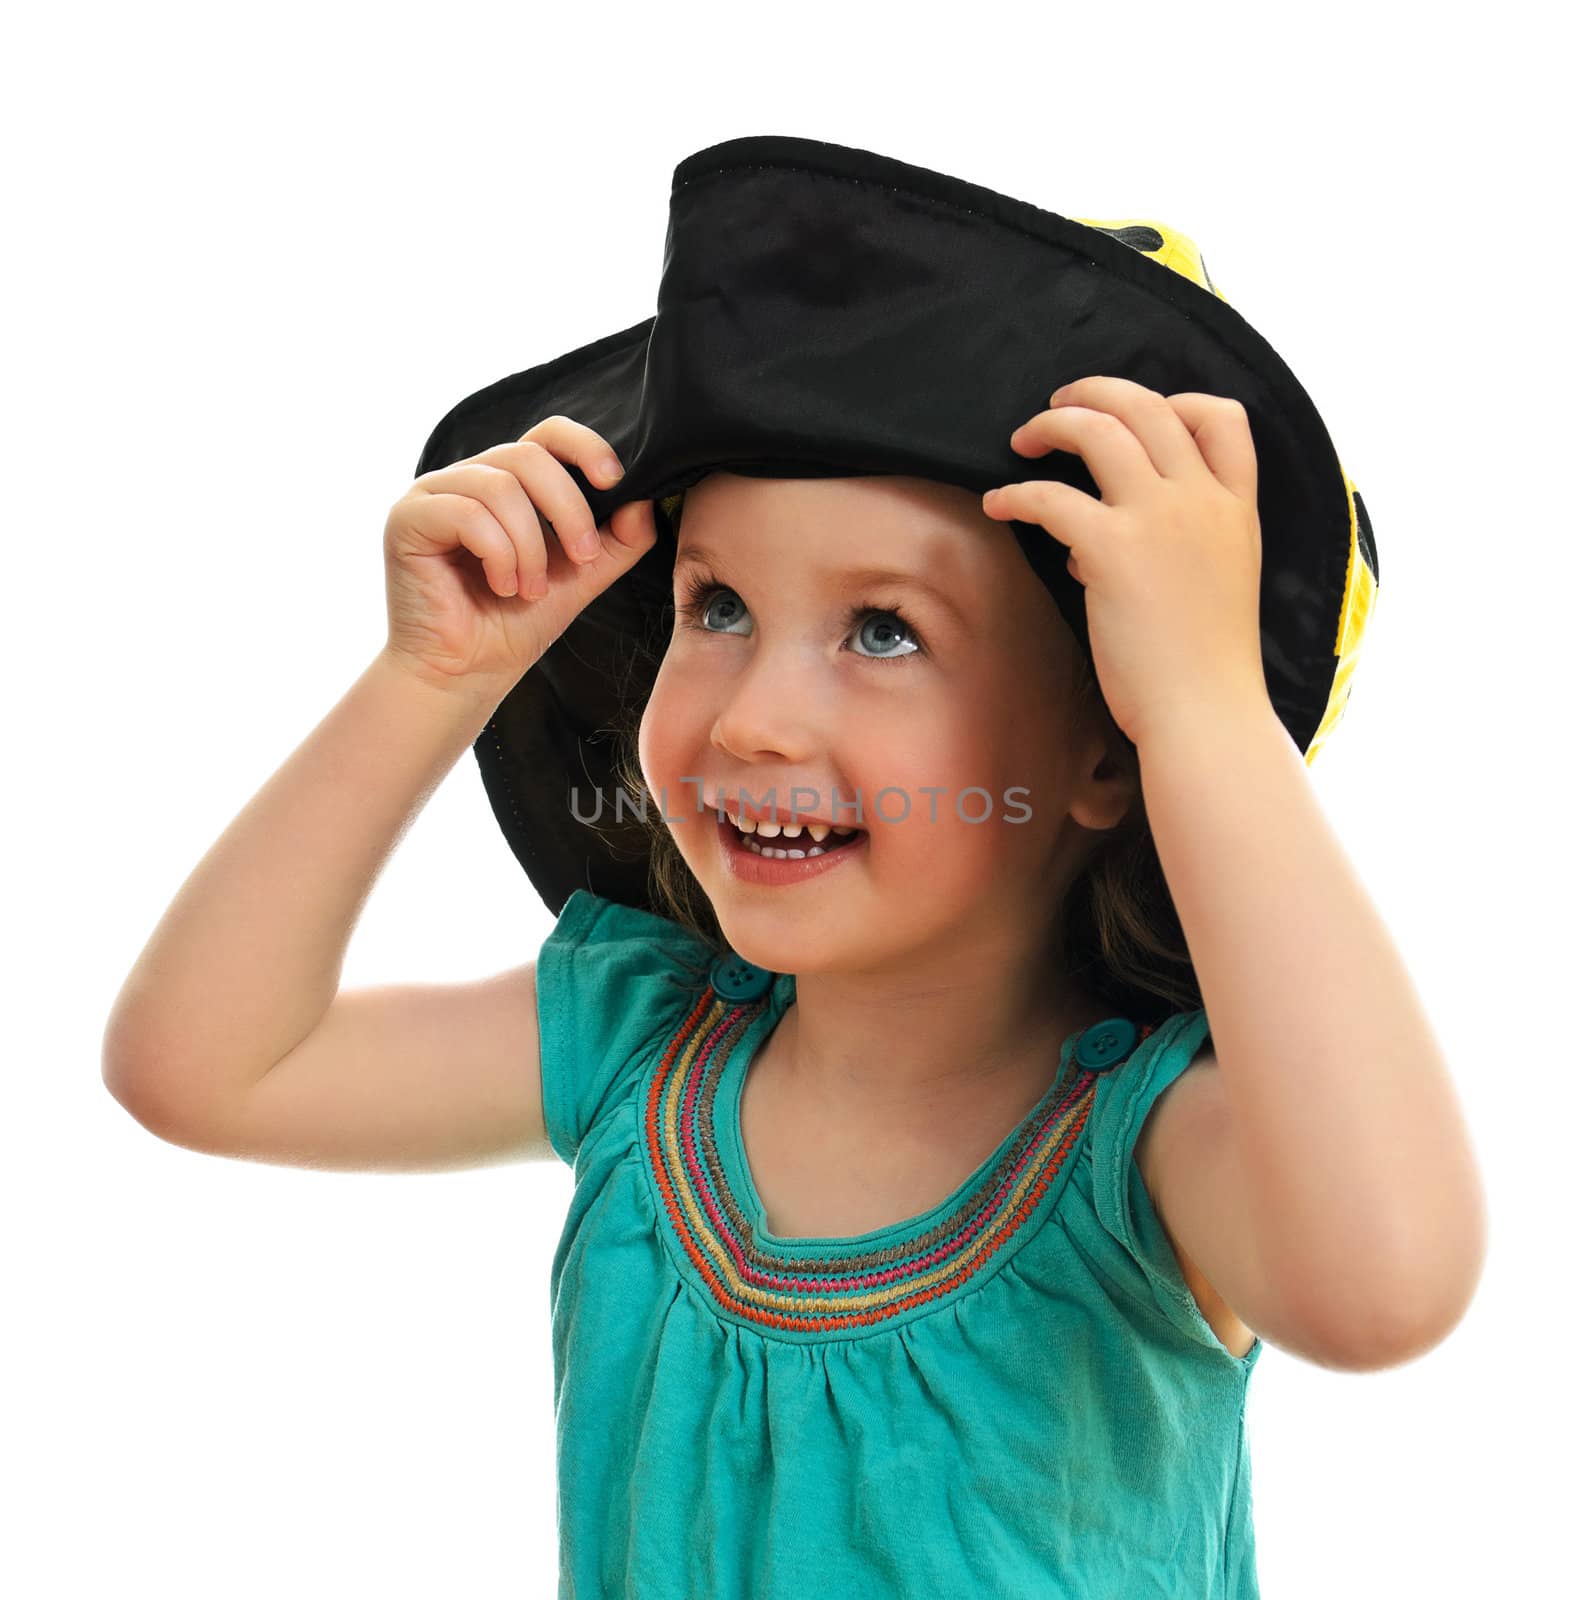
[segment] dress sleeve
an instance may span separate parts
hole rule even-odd
[[[604,1114],[620,1099],[632,1070],[662,1049],[674,1027],[680,1025],[707,978],[715,950],[695,932],[680,923],[582,889],[570,895],[536,957],[536,996],[544,1123],[556,1156],[573,1168],[582,1142]]]
[[[1129,1255],[1148,1296],[1177,1329],[1208,1347],[1220,1343],[1191,1293],[1134,1157],[1135,1144],[1157,1097],[1189,1067],[1209,1034],[1206,1011],[1200,1010],[1172,1016],[1141,1043],[1131,1057],[1100,1080],[1091,1116],[1091,1182],[1093,1205],[1103,1227]]]

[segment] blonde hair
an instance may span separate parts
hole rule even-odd
[[[1055,924],[1055,948],[1059,958],[1097,1000],[1137,1023],[1157,1023],[1203,1005],[1195,972],[1150,829],[1140,790],[1136,747],[1121,735],[1122,754],[1138,777],[1135,799],[1118,825],[1104,835],[1067,890]],[[710,900],[683,857],[649,793],[640,765],[639,736],[642,706],[634,703],[622,712],[618,774],[629,807],[642,819],[647,841],[649,898],[654,912],[689,928],[720,952],[730,949]],[[1074,686],[1074,707],[1098,710],[1112,728],[1093,666],[1083,651],[1076,654],[1081,664]],[[656,502],[675,533],[679,531],[683,492]],[[663,652],[657,645],[647,648],[656,669]]]

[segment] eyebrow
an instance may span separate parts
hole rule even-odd
[[[965,614],[962,607],[952,594],[923,576],[883,566],[854,566],[827,574],[830,587],[835,591],[870,583],[895,583],[922,593],[937,602],[961,620]],[[706,565],[714,566],[717,560],[712,553],[694,544],[678,547],[678,560],[687,561],[695,558]]]

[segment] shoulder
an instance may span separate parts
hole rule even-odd
[[[614,900],[581,888],[568,896],[544,945],[546,951],[583,951],[589,960],[612,959],[649,962],[662,959],[668,964],[695,968],[706,967],[714,960],[715,948],[700,932],[677,920],[631,904]]]
[[[556,1154],[569,1165],[591,1130],[624,1098],[629,1086],[702,992],[715,951],[708,941],[682,923],[581,889],[569,897],[538,953],[534,969],[546,1128]]]
[[[537,955],[538,990],[562,993],[572,1005],[584,1004],[602,1011],[637,1008],[652,1014],[681,1001],[704,984],[716,955],[715,947],[695,930],[669,917],[580,889],[569,897]]]

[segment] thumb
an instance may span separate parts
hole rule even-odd
[[[615,510],[605,527],[605,531],[628,551],[640,555],[653,546],[657,539],[653,499],[644,499],[624,503]]]
[[[657,541],[652,501],[638,501],[619,506],[609,520],[596,526],[600,551],[592,559],[578,563],[566,556],[556,571],[549,572],[547,591],[534,597],[523,612],[529,633],[527,663],[537,660],[589,604],[634,566]]]
[[[657,541],[652,500],[627,502],[616,508],[610,519],[596,526],[599,544],[598,554],[586,562],[566,559],[569,569],[569,582],[573,583],[580,604],[585,604],[635,565]]]

